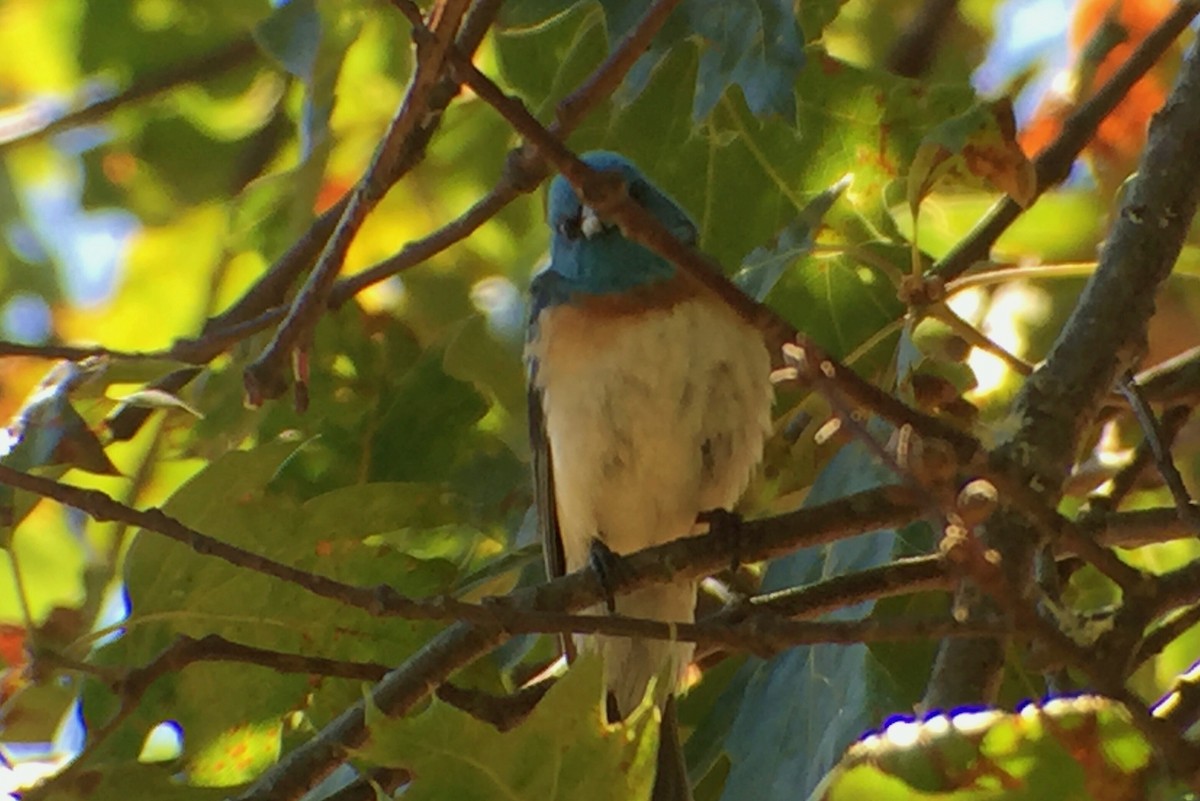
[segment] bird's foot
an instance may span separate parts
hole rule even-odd
[[[593,539],[589,551],[589,566],[596,575],[604,593],[605,606],[609,614],[616,614],[616,609],[614,589],[625,569],[622,558],[599,539]]]
[[[733,546],[730,567],[731,572],[736,573],[742,565],[742,559],[743,545],[742,541],[743,531],[742,525],[743,519],[741,515],[726,509],[717,508],[699,513],[698,520],[709,525],[709,532],[731,540]]]

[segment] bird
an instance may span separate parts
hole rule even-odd
[[[549,577],[605,564],[608,559],[704,530],[696,518],[703,512],[732,509],[746,489],[771,429],[771,362],[763,335],[725,302],[675,265],[630,238],[583,202],[561,174],[550,183],[546,213],[551,236],[549,264],[530,281],[531,304],[525,354],[536,507]],[[695,645],[667,640],[577,635],[567,649],[599,651],[603,661],[610,722],[627,717],[643,700],[652,681],[663,721],[654,798],[690,798],[674,721],[674,694],[681,688]],[[617,172],[631,197],[685,244],[696,246],[699,232],[687,212],[626,157],[610,151],[591,151],[579,158],[592,169]],[[583,612],[693,623],[698,581],[686,578],[626,593]]]

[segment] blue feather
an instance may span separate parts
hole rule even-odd
[[[547,218],[552,230],[551,263],[535,280],[531,288],[536,310],[561,303],[569,303],[575,295],[602,295],[623,292],[671,279],[677,271],[674,265],[639,244],[627,239],[615,225],[607,224],[589,236],[582,222],[586,211],[571,185],[559,175],[550,186]],[[593,169],[618,171],[626,182],[630,195],[685,243],[694,244],[697,238],[696,226],[676,201],[650,183],[632,162],[618,154],[605,151],[593,151],[580,156]]]

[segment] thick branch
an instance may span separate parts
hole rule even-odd
[[[719,531],[679,540],[624,558],[624,568],[613,580],[612,592],[620,593],[685,576],[699,576],[725,566],[734,558],[757,561],[788,553],[800,544],[813,545],[881,528],[898,526],[912,519],[919,507],[913,493],[896,486],[854,495],[813,509],[804,509],[768,520],[745,523],[732,537]],[[478,623],[457,623],[437,636],[407,663],[388,674],[373,691],[374,702],[388,715],[402,715],[454,670],[507,640],[522,613],[571,612],[599,602],[606,593],[592,574],[584,571],[515,593],[489,607],[444,600],[428,602],[474,616]],[[81,509],[101,521],[115,520],[163,535],[202,553],[299,584],[317,594],[386,614],[406,609],[420,615],[428,604],[403,597],[390,588],[356,588],[254,555],[194,531],[157,510],[140,511],[121,504],[101,492],[81,489],[0,466],[0,481]],[[244,798],[298,798],[344,757],[344,749],[361,741],[364,731],[361,705],[347,711],[312,741],[288,755],[253,787]],[[595,624],[617,619],[593,618]]]

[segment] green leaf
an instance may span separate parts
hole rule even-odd
[[[465,321],[446,347],[444,365],[447,375],[462,381],[470,381],[475,387],[493,397],[498,405],[508,415],[502,436],[516,451],[525,452],[527,438],[525,377],[519,348],[513,343],[505,343],[498,340],[481,315],[475,315]]]
[[[481,418],[488,408],[470,384],[452,378],[443,371],[443,359],[435,352],[426,354],[407,374],[395,382],[380,412],[378,432],[371,445],[371,479],[376,480],[434,480],[448,476],[459,458],[466,455],[469,437],[464,436],[468,426]]]
[[[394,550],[372,539],[397,528],[450,518],[452,512],[437,487],[381,484],[350,486],[302,502],[270,490],[283,465],[297,452],[295,443],[279,442],[247,452],[233,452],[217,460],[178,490],[166,507],[167,513],[200,531],[263,556],[342,581],[367,587],[386,583],[411,596],[445,593],[458,575],[453,566],[441,559],[424,560]],[[180,633],[198,638],[211,633],[266,649],[389,664],[399,663],[427,640],[438,626],[379,617],[315,595],[298,586],[197,553],[157,534],[142,532],[126,558],[126,583],[131,609],[124,635],[103,649],[97,657],[105,664],[147,664]],[[345,703],[358,682],[279,673],[267,668],[226,663],[199,662],[157,681],[140,699],[136,712],[108,739],[95,759],[136,756],[145,735],[161,720],[172,719],[183,729],[184,762],[190,782],[243,782],[266,763],[278,747],[280,723],[294,711],[309,712],[319,726],[338,710],[326,697]],[[96,686],[86,695],[85,712],[90,724],[106,720],[113,700]],[[221,756],[236,753],[251,760],[237,769]]]
[[[607,49],[601,15],[592,3],[574,3],[560,15],[533,29],[516,28],[499,30],[496,36],[497,60],[502,75],[507,83],[524,97],[535,110],[544,112],[549,103],[566,94],[582,81],[605,56]]]
[[[685,0],[647,53],[631,72],[621,94],[622,102],[628,102],[644,89],[647,79],[667,54],[686,38],[698,41],[700,58],[692,106],[693,121],[706,119],[729,88],[737,85],[753,115],[762,116],[777,115],[790,124],[796,119],[795,78],[805,64],[804,35],[795,16],[794,4],[788,0],[736,0],[713,5],[705,0]],[[605,2],[610,42],[616,42],[636,23],[645,5],[624,0]]]
[[[18,742],[35,743],[51,741],[77,697],[78,687],[75,682],[59,681],[51,683],[31,683],[19,689],[14,694],[6,696],[4,738],[5,742]],[[15,685],[20,680],[12,678]]]
[[[103,362],[96,361],[82,364],[62,362],[49,371],[6,428],[0,448],[0,459],[6,466],[25,472],[48,465],[68,465],[101,475],[120,475],[120,471],[113,465],[96,435],[71,402],[71,396],[103,373]],[[15,494],[11,487],[1,486],[0,491],[0,517],[8,526],[17,523],[17,516],[13,505]]]
[[[771,245],[757,248],[750,253],[733,279],[743,291],[760,301],[764,301],[786,270],[800,258],[809,254],[814,246],[817,232],[824,216],[836,200],[850,184],[848,176],[820,193],[803,208],[795,220],[782,230]]]
[[[917,151],[909,172],[907,194],[911,213],[916,216],[922,200],[938,182],[953,181],[956,185],[977,188],[981,182],[1006,193],[1022,206],[1027,206],[1032,200],[1037,188],[1037,177],[1032,163],[1026,156],[1016,139],[1016,128],[1010,100],[977,103],[963,113],[943,122],[927,134]]]
[[[509,0],[501,4],[497,20],[498,27],[505,29],[518,29],[540,25],[548,22],[557,16],[580,5],[570,0]]]
[[[804,0],[799,4],[798,15],[799,23],[805,34],[806,42],[813,42],[820,38],[828,25],[834,22],[842,8],[849,0]],[[888,30],[889,36],[895,32]],[[889,19],[894,20],[890,13]]]
[[[272,14],[255,29],[254,34],[261,47],[280,63],[288,72],[300,80],[306,89],[300,124],[302,159],[307,160],[317,147],[328,147],[329,121],[333,111],[335,86],[347,49],[357,37],[361,27],[360,10],[356,4],[334,3],[323,0],[290,0],[275,9]]]
[[[794,90],[795,79],[805,62],[802,33],[794,16],[794,4],[789,0],[739,0],[712,5],[704,0],[694,0],[686,6],[691,29],[701,37],[701,56],[692,116],[697,120],[706,119],[730,86],[739,86],[749,107],[756,116],[777,115],[788,121],[795,119],[796,105]]]
[[[254,29],[255,39],[264,50],[279,62],[281,66],[294,76],[307,83],[313,80],[322,34],[322,21],[314,0],[292,0],[280,5]]]
[[[620,103],[626,105],[641,94],[668,54],[690,39],[697,42],[700,55],[699,70],[693,81],[692,120],[698,122],[707,118],[730,87],[737,87],[755,116],[779,116],[792,124],[796,113],[795,79],[805,62],[804,37],[791,0],[733,0],[715,5],[707,0],[684,0],[668,19],[650,48],[629,74],[617,96]],[[547,27],[564,26],[578,4],[530,0],[507,5],[501,17],[502,25],[525,34],[542,33]],[[600,5],[604,10],[609,49],[614,47],[637,25],[647,6],[638,0],[601,0]],[[535,74],[558,76],[561,71],[551,63]],[[572,85],[554,80],[565,92]],[[515,66],[519,60],[511,58],[508,63]]]
[[[199,419],[205,417],[202,413],[174,394],[160,389],[145,389],[122,396],[118,409],[128,406],[155,409],[180,409]]]
[[[621,801],[647,797],[653,775],[658,740],[655,708],[645,703],[625,721],[615,724],[604,723],[602,665],[597,657],[582,657],[560,678],[524,722],[504,733],[435,698],[426,710],[408,719],[389,719],[369,704],[367,714],[368,740],[354,755],[370,764],[411,770],[415,777],[404,796],[415,801],[426,799],[496,799],[539,801],[550,798],[585,798],[589,801]]]
[[[210,0],[200,3],[171,0],[150,4],[129,3],[122,0],[88,0],[79,33],[79,61],[87,72],[118,69],[128,77],[135,77],[166,68],[209,51],[246,32],[270,12],[271,4],[266,0]]]
[[[228,797],[229,791],[223,788],[199,788],[182,782],[172,775],[172,767],[165,765],[145,765],[130,761],[119,764],[104,764],[76,773],[70,782],[51,782],[48,787],[39,787],[38,796],[46,801],[115,801],[119,799],[152,798],[156,801],[216,801]]]

